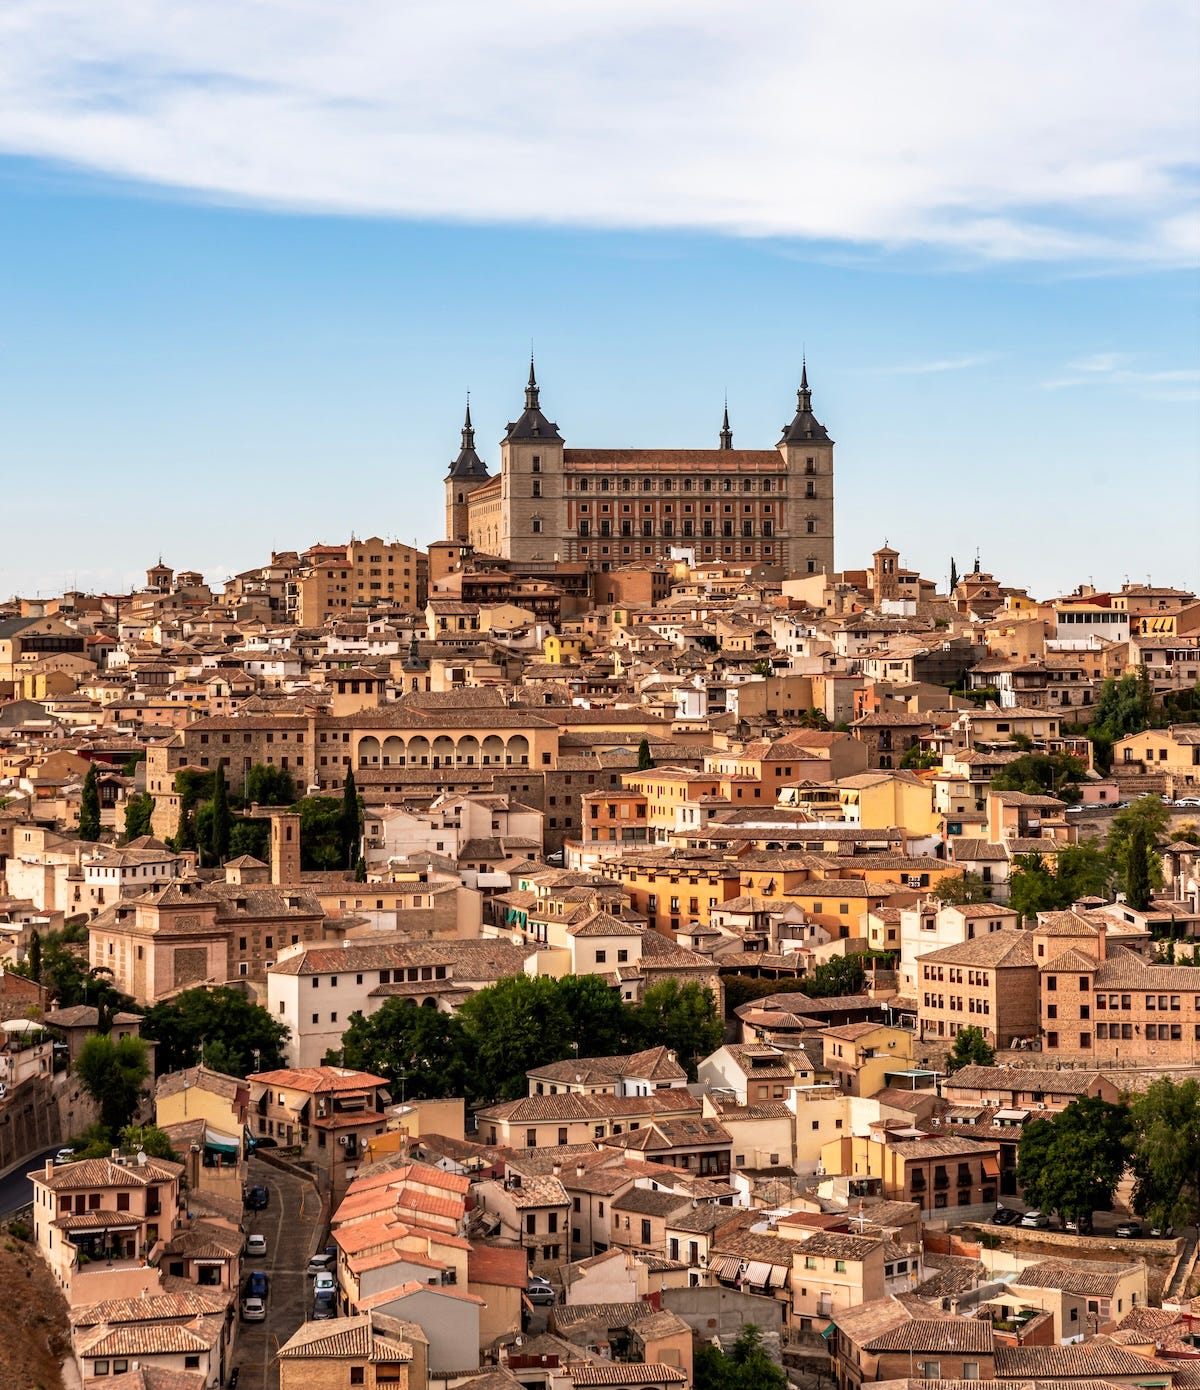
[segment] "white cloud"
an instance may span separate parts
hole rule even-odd
[[[995,358],[995,354],[980,354],[901,364],[878,369],[887,374],[894,375],[924,375],[966,370],[993,362]]]
[[[0,149],[221,199],[339,213],[624,227],[677,228],[890,246],[931,245],[976,257],[1186,264],[1200,251],[1190,179],[1197,132],[1193,85],[1200,45],[1200,12],[1186,0],[1148,0],[1143,6],[1021,0],[1006,5],[774,0],[738,8],[718,0],[609,0],[605,5],[355,0],[11,0],[0,11]]]
[[[1132,365],[1134,359],[1129,354],[1107,351],[1095,353],[1068,363],[1062,375],[1043,382],[1045,389],[1053,390],[1080,387],[1122,388],[1145,399],[1166,402],[1188,402],[1200,400],[1200,368],[1167,368],[1150,370]]]

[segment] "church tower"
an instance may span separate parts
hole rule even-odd
[[[487,466],[479,457],[475,448],[475,432],[472,424],[468,399],[462,432],[461,451],[451,465],[445,481],[446,523],[446,536],[447,540],[467,542],[469,533],[469,518],[468,497],[473,490],[489,479]]]
[[[542,413],[534,363],[531,356],[524,411],[516,421],[510,422],[501,445],[501,532],[499,553],[515,561],[552,561],[563,552],[566,523],[564,464],[564,442],[557,426]]]
[[[787,570],[791,576],[834,572],[834,474],[833,441],[813,413],[811,392],[804,361],[795,417],[786,427],[778,444],[787,472],[787,526],[790,539],[787,558]]]

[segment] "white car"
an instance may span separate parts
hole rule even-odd
[[[68,1163],[74,1160],[76,1151],[72,1148],[64,1147],[57,1152],[54,1160],[56,1164]]]
[[[241,1317],[243,1321],[266,1321],[266,1307],[264,1298],[256,1296],[248,1296],[242,1300],[241,1309]]]
[[[1049,1216],[1037,1210],[1032,1210],[1025,1213],[1021,1220],[1020,1225],[1026,1228],[1047,1229],[1050,1224]]]
[[[314,1284],[314,1296],[323,1294],[333,1294],[336,1290],[336,1282],[333,1274],[326,1271],[316,1273]]]
[[[267,1253],[267,1244],[266,1237],[261,1234],[255,1233],[247,1236],[245,1247],[245,1256],[250,1257],[265,1257]]]

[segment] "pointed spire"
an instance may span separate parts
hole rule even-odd
[[[798,393],[798,410],[804,412],[811,412],[811,392],[807,379],[806,356],[802,358],[802,376],[801,383]]]
[[[732,447],[732,433],[729,421],[727,397],[726,395],[722,426],[719,437],[721,450],[730,450]]]
[[[531,352],[529,376],[525,394],[525,410],[539,410],[539,390],[536,378],[533,354]]]
[[[462,431],[462,451],[475,450],[475,434],[471,418],[469,396],[468,391],[464,423]]]

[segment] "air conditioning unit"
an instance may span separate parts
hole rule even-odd
[[[338,1140],[339,1145],[346,1148],[350,1142],[349,1136],[340,1136]]]

